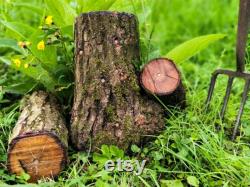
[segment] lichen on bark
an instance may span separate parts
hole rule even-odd
[[[25,96],[21,103],[21,113],[17,122],[13,130],[12,135],[9,140],[10,143],[14,138],[29,133],[49,132],[59,137],[65,147],[68,147],[68,130],[67,130],[64,118],[60,112],[60,108],[56,101],[55,97],[43,91],[38,91],[30,95]]]
[[[113,12],[92,12],[85,13],[77,17],[75,25],[75,39],[76,43],[75,56],[75,93],[72,114],[71,135],[72,141],[79,150],[92,148],[94,150],[104,144],[114,144],[126,150],[132,144],[138,144],[143,141],[145,135],[157,135],[164,127],[164,113],[161,106],[147,97],[140,94],[140,90],[133,62],[140,62],[138,25],[136,17],[132,14]]]

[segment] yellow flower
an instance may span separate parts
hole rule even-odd
[[[14,59],[13,62],[18,69],[21,65],[21,63],[20,59]]]
[[[53,17],[51,16],[47,16],[45,20],[45,24],[50,26],[53,22]]]
[[[20,41],[19,40],[18,45],[19,47],[23,48],[25,44],[24,42]]]
[[[31,42],[27,41],[26,42],[20,41],[18,42],[18,46],[22,48],[26,48],[31,45]]]
[[[29,64],[27,63],[26,64],[25,62],[24,67],[26,70],[29,66]]]
[[[45,48],[45,44],[43,40],[41,41],[37,44],[37,49],[40,50],[44,50]]]

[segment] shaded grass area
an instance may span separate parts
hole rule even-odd
[[[89,154],[84,152],[76,152],[70,148],[70,163],[57,180],[39,180],[39,186],[80,186],[84,185],[93,186],[178,186],[190,184],[190,180],[201,186],[250,186],[250,150],[249,146],[250,134],[249,117],[250,102],[248,101],[244,112],[240,134],[235,142],[230,141],[230,136],[239,105],[244,83],[239,80],[235,81],[225,119],[223,123],[218,116],[226,87],[227,80],[224,76],[218,80],[210,109],[205,112],[204,105],[211,74],[215,69],[220,67],[233,69],[235,65],[235,49],[238,2],[233,0],[212,0],[208,1],[186,0],[159,0],[158,3],[143,1],[131,1],[128,6],[121,6],[117,4],[111,9],[128,11],[136,14],[139,17],[142,48],[144,63],[151,58],[166,54],[171,49],[177,45],[189,39],[200,35],[214,33],[226,33],[227,37],[189,60],[179,64],[187,91],[188,107],[183,111],[168,108],[173,114],[166,121],[166,130],[152,143],[141,148],[133,146],[132,150],[133,154],[128,156],[124,152],[113,147],[103,147],[100,153]],[[25,183],[27,176],[16,177],[8,174],[5,163],[8,137],[18,117],[18,99],[4,104],[6,98],[12,98],[5,95],[0,96],[2,108],[0,114],[0,183],[14,184],[19,183]],[[107,173],[103,168],[103,164],[107,158],[138,159],[148,159],[146,168],[141,176],[137,176],[132,173],[125,173],[121,172]],[[1,79],[13,79],[14,73],[0,70]]]

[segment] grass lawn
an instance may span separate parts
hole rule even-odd
[[[77,152],[70,146],[69,151],[69,163],[57,179],[45,179],[38,182],[40,186],[157,186],[169,186],[173,187],[190,186],[250,186],[250,120],[249,116],[250,110],[250,101],[247,102],[242,119],[240,133],[235,142],[230,141],[230,137],[242,94],[244,82],[240,80],[235,80],[224,122],[218,116],[228,80],[224,77],[220,78],[216,86],[211,105],[208,111],[203,110],[206,98],[211,74],[217,68],[235,69],[235,50],[238,8],[238,1],[234,0],[184,0],[160,0],[154,1],[140,0],[118,1],[110,0],[103,1],[85,0],[66,0],[77,15],[81,12],[104,9],[130,12],[137,15],[140,25],[141,44],[143,59],[142,64],[155,57],[164,56],[172,49],[178,45],[197,36],[220,33],[227,34],[225,38],[214,43],[204,50],[189,59],[177,64],[182,73],[182,79],[187,91],[187,107],[183,112],[166,106],[166,110],[172,113],[166,120],[166,129],[152,142],[142,147],[132,146],[130,155],[125,154],[122,150],[116,150],[117,154],[112,154],[108,151],[110,147],[103,146],[100,153]],[[73,22],[68,14],[63,16],[65,23],[71,23],[71,27],[67,28],[67,24],[63,26],[63,21],[55,17],[56,21],[61,24],[63,38],[58,42],[52,40],[50,51],[51,56],[41,56],[34,50],[32,55],[27,51],[23,51],[15,44],[19,41],[23,41],[25,37],[34,42],[42,40],[38,37],[42,29],[30,37],[29,31],[23,31],[26,27],[20,24],[26,24],[36,31],[43,23],[44,17],[51,14],[48,1],[30,0],[0,0],[0,187],[10,184],[34,186],[26,183],[28,177],[26,173],[21,176],[9,175],[6,164],[7,158],[8,139],[18,117],[21,97],[35,89],[46,89],[50,91],[54,90],[64,106],[64,112],[67,118],[71,107],[73,86],[72,82],[73,56],[73,36],[71,30]],[[54,81],[47,77],[38,79],[37,72],[29,73],[28,68],[19,70],[10,63],[11,59],[17,59],[26,56],[29,61],[33,55],[42,59],[51,58],[60,63],[61,70],[54,75],[61,83],[56,89],[52,88]],[[121,155],[123,159],[147,159],[145,171],[139,176],[125,172],[117,172],[109,173],[103,169],[103,164],[106,158],[118,159]],[[6,22],[18,22],[15,28],[6,26]],[[4,38],[8,38],[13,45],[5,47]],[[53,25],[48,28],[48,32],[56,32]],[[52,55],[52,50],[57,50],[56,56]],[[50,0],[56,4],[59,0]],[[248,48],[250,52],[250,44]]]

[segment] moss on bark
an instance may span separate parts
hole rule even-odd
[[[131,143],[139,144],[144,135],[157,135],[164,127],[164,119],[163,110],[159,104],[149,99],[145,96],[141,96],[138,81],[133,63],[140,61],[138,24],[135,16],[131,14],[114,12],[91,12],[83,14],[76,19],[75,28],[75,38],[76,42],[75,59],[75,95],[72,113],[71,135],[72,141],[78,149],[87,149],[91,146],[93,150],[99,147],[103,144],[115,144],[126,150]],[[146,118],[149,114],[152,118]]]

